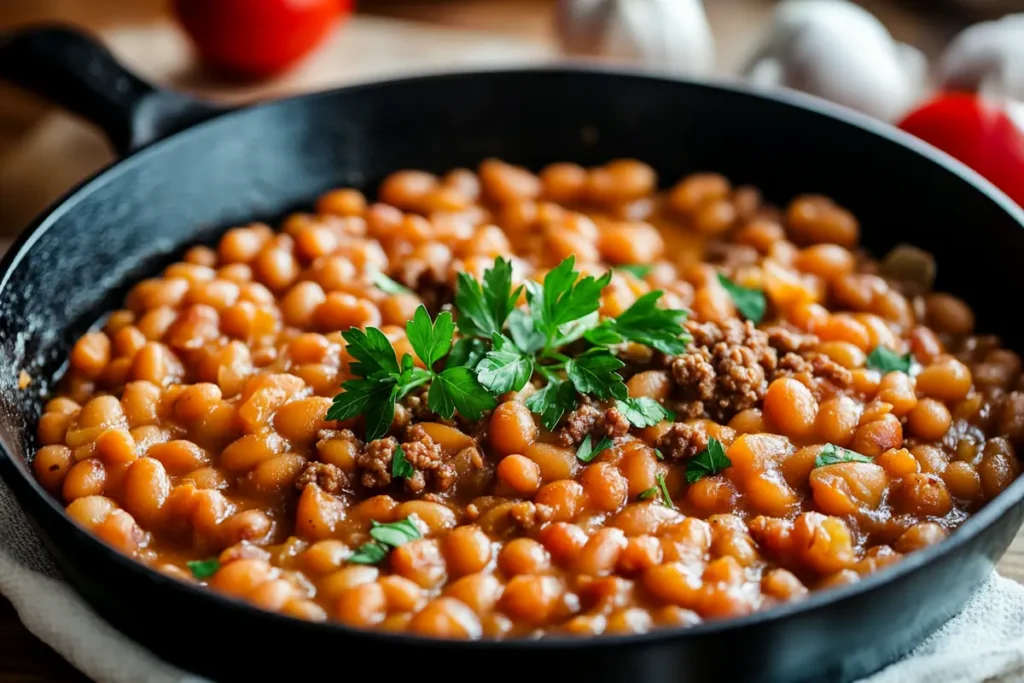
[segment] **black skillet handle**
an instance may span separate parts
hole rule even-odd
[[[106,134],[116,151],[123,155],[200,121],[213,117],[222,111],[217,107],[168,91],[158,89],[136,76],[118,62],[112,54],[94,38],[74,28],[62,25],[42,25],[8,33],[0,33],[0,77],[51,101],[99,126]]]

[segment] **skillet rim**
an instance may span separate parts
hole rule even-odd
[[[479,640],[448,640],[350,627],[334,622],[312,622],[260,609],[249,604],[165,575],[115,550],[70,519],[61,505],[32,477],[26,460],[20,465],[0,441],[0,475],[17,496],[34,496],[61,520],[52,525],[33,519],[50,537],[69,533],[105,555],[106,559],[152,583],[158,589],[181,591],[208,603],[211,608],[240,610],[256,622],[271,622],[275,627],[327,631],[343,636],[376,640],[385,644],[439,647],[457,651],[473,649],[569,651],[598,647],[621,647],[662,644],[680,638],[699,638],[785,620],[794,615],[817,611],[868,593],[883,584],[899,580],[965,545],[1024,499],[1024,476],[1018,478],[1004,491],[972,515],[942,542],[918,551],[852,585],[812,592],[808,597],[735,618],[718,619],[693,626],[660,628],[645,633],[584,638],[554,635],[539,639]],[[735,79],[692,79],[621,65],[555,62],[518,66],[418,72],[389,78],[360,81],[345,86],[256,103],[232,109],[156,141],[105,166],[55,199],[12,243],[0,262],[0,297],[4,293],[12,274],[38,238],[83,199],[159,152],[164,145],[178,144],[190,135],[228,119],[279,107],[297,106],[347,93],[468,77],[525,76],[532,74],[624,78],[674,84],[697,90],[718,91],[801,110],[858,129],[922,157],[962,180],[995,204],[1024,229],[1024,210],[984,177],[946,153],[889,124],[818,97],[788,89],[766,90]]]

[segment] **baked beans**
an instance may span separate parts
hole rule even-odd
[[[968,305],[873,260],[858,248],[860,225],[853,214],[824,196],[800,196],[780,210],[716,173],[695,174],[660,192],[654,169],[636,160],[615,160],[594,169],[558,162],[539,172],[488,159],[477,170],[457,169],[443,176],[405,169],[385,179],[376,202],[350,187],[332,190],[275,229],[260,223],[233,227],[212,247],[195,247],[163,273],[135,284],[122,305],[73,345],[66,375],[40,420],[33,470],[73,520],[121,552],[173,577],[293,618],[459,639],[634,633],[741,615],[851,582],[942,539],[1017,478],[1024,427],[1021,359],[992,336],[977,336]],[[523,313],[511,335],[537,333],[536,287],[570,256],[580,277],[602,278],[589,325],[629,316],[659,291],[656,310],[687,312],[674,341],[632,337],[607,343],[619,360],[585,380],[599,386],[614,370],[623,383],[604,397],[571,391],[562,413],[534,412],[558,388],[550,369],[539,369],[519,388],[494,396],[475,421],[464,406],[442,412],[424,380],[393,397],[395,408],[368,436],[370,409],[329,420],[340,385],[367,377],[366,356],[349,330],[374,330],[408,377],[440,377],[441,363],[425,362],[406,326],[422,309],[439,322],[448,311],[464,331],[467,313],[456,304],[459,283],[485,280],[499,258],[508,259],[513,306]],[[566,373],[590,341],[577,335],[553,351]],[[451,354],[479,353],[467,336]]]

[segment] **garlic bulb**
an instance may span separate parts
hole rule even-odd
[[[786,0],[777,7],[770,29],[743,68],[743,76],[754,84],[766,87],[786,87],[813,94],[888,121],[895,120],[910,109],[923,94],[927,78],[927,62],[923,55],[914,48],[894,41],[884,26],[869,12],[846,0]]]
[[[1024,14],[1014,14],[995,21],[982,22],[966,29],[954,38],[941,57],[937,69],[938,84],[942,89],[985,93],[997,96],[1024,101]]]
[[[711,70],[714,59],[714,41],[701,0],[559,0],[556,14],[558,34],[564,51],[572,55],[597,56],[636,62],[688,74],[704,74]]]

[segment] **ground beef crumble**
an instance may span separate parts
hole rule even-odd
[[[764,331],[768,338],[768,344],[780,354],[805,352],[816,348],[819,343],[819,338],[815,335],[798,332],[783,326],[773,326],[765,329]]]
[[[809,360],[798,354],[790,352],[780,358],[777,369],[776,376],[790,376],[796,374],[806,373],[810,374],[814,371]]]
[[[365,488],[380,488],[388,486],[391,482],[391,471],[394,452],[398,446],[398,441],[393,437],[386,437],[367,443],[364,449],[356,458],[357,467],[362,471],[360,482]]]
[[[456,469],[451,463],[445,460],[441,446],[430,437],[421,425],[414,425],[407,430],[406,441],[401,444],[405,457],[415,469],[414,475],[406,479],[405,486],[408,491],[415,493],[422,491],[429,485],[433,491],[445,491],[451,488],[457,477]]]
[[[657,439],[656,446],[670,459],[676,460],[693,458],[708,447],[709,436],[704,428],[700,426],[680,422],[672,425]]]
[[[440,444],[434,441],[422,426],[417,424],[407,428],[405,439],[400,444],[406,459],[414,469],[414,473],[404,480],[404,488],[411,493],[420,493],[428,489],[432,492],[442,492],[452,488],[457,478],[457,471],[450,459],[446,459]],[[367,488],[384,488],[392,483],[392,468],[395,450],[399,447],[399,441],[393,437],[386,437],[369,442],[356,458],[357,467],[361,472],[360,483]]]
[[[325,492],[335,495],[339,495],[352,484],[352,475],[338,467],[332,464],[316,462],[308,462],[296,481],[296,486],[300,491],[310,484],[316,485]]]
[[[845,387],[853,383],[853,374],[850,370],[835,362],[823,354],[815,354],[810,359],[814,376],[823,379],[827,380],[839,387]]]
[[[603,430],[605,435],[612,437],[624,436],[629,430],[631,425],[624,415],[616,408],[613,407],[607,410],[603,418]]]
[[[766,391],[769,378],[777,368],[778,358],[776,350],[769,345],[768,334],[756,328],[750,321],[731,320],[721,324],[688,322],[687,327],[692,337],[692,344],[686,353],[675,358],[671,365],[673,377],[680,388],[684,402],[692,404],[688,414],[704,413],[717,422],[724,423],[740,411],[758,406]]]
[[[588,403],[583,403],[569,414],[564,425],[559,432],[559,440],[565,446],[570,447],[580,442],[594,429],[601,414],[599,409]]]
[[[584,440],[586,436],[593,433],[603,436],[616,437],[625,435],[630,430],[630,424],[625,417],[617,408],[613,407],[606,410],[602,410],[590,403],[583,403],[569,414],[563,427],[559,431],[558,437],[561,444],[567,447],[574,447]]]
[[[396,405],[395,417],[393,421],[393,427],[397,429],[403,428],[415,422],[430,421],[437,421],[438,417],[429,407],[427,399],[428,387],[423,387],[414,390]]]

